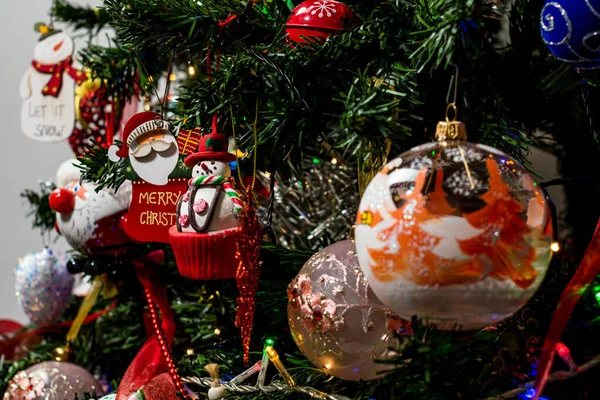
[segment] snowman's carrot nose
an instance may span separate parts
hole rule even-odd
[[[64,42],[64,40],[61,41],[53,47],[53,49],[55,52],[59,50],[62,46]]]
[[[204,171],[208,171],[208,168],[206,164],[203,163],[202,162],[201,167]]]

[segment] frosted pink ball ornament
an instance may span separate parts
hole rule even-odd
[[[304,355],[314,364],[328,374],[347,380],[370,380],[378,378],[389,366],[376,363],[375,359],[385,359],[391,355],[391,349],[396,345],[392,330],[409,329],[408,323],[401,320],[379,301],[370,288],[358,265],[354,242],[348,239],[329,246],[316,254],[307,261],[288,288],[288,321],[294,340]]]
[[[80,398],[83,398],[85,393],[101,395],[104,394],[102,387],[98,381],[85,369],[77,365],[66,362],[61,362],[52,361],[39,363],[17,373],[9,383],[6,392],[4,393],[3,400],[55,400],[74,399],[76,395]]]

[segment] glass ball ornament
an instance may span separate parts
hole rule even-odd
[[[353,13],[346,4],[333,0],[308,0],[301,3],[295,7],[286,24],[286,32],[288,40],[292,43],[301,44],[308,43],[320,40],[324,41],[329,36],[333,34],[338,34],[350,28],[352,24],[356,19]]]
[[[552,54],[560,60],[570,64],[577,68],[592,69],[600,67],[600,0],[547,0],[543,7],[540,22],[541,32],[544,42]]]
[[[49,325],[54,322],[60,317],[70,301],[74,282],[73,276],[66,270],[66,257],[60,253],[55,253],[49,249],[45,249],[39,252],[29,254],[19,259],[15,272],[15,290],[17,299],[25,313],[32,323],[40,327]]]
[[[360,203],[355,230],[356,247],[360,266],[375,293],[383,303],[402,318],[418,317],[443,329],[476,329],[494,324],[511,315],[524,305],[541,284],[551,259],[552,228],[551,213],[543,192],[523,166],[502,152],[484,145],[458,141],[440,141],[413,148],[387,164],[370,182]]]
[[[375,359],[384,359],[390,355],[389,348],[396,345],[392,330],[409,329],[408,323],[401,320],[379,301],[371,290],[358,265],[354,242],[350,240],[345,240],[329,246],[314,255],[308,260],[288,287],[288,322],[294,339],[301,352],[314,364],[328,374],[347,380],[370,380],[378,378],[389,366],[375,363]]]
[[[96,394],[102,396],[103,390],[99,382],[85,369],[72,363],[64,362],[51,361],[37,364],[17,373],[9,383],[3,398],[5,400],[20,400],[24,399],[33,400],[62,400],[75,398],[75,394],[80,398],[84,398],[84,393]]]

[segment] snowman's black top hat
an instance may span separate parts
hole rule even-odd
[[[52,26],[44,24],[45,23],[39,22],[34,25],[34,30],[37,32],[41,33],[41,35],[39,39],[39,41],[41,41],[57,33],[61,33],[61,30],[55,30]]]

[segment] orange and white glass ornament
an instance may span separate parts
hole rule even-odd
[[[466,137],[463,124],[459,135],[448,135],[448,128],[462,123],[447,120],[436,135],[440,141],[419,146],[408,151],[386,165],[369,184],[360,203],[355,231],[356,250],[361,268],[373,291],[381,301],[402,318],[418,317],[443,329],[459,328],[474,329],[494,324],[513,314],[530,299],[542,282],[551,258],[552,229],[551,214],[544,194],[524,167],[507,155],[491,147],[457,140]]]

